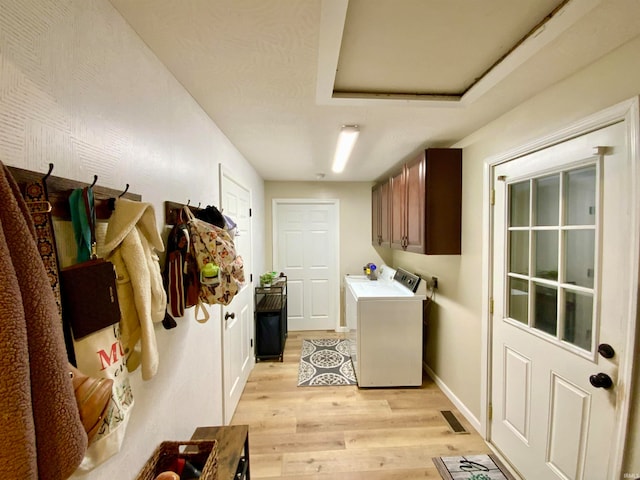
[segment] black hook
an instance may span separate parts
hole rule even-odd
[[[125,190],[119,195],[119,198],[121,198],[126,194],[128,190],[130,185],[127,182]]]
[[[201,203],[200,201],[197,208],[198,209],[200,209]]]
[[[52,172],[54,167],[54,165],[53,163],[49,163],[49,167],[48,171],[44,176],[42,179],[42,182],[46,182],[47,178],[48,179]]]
[[[98,179],[98,176],[96,175],[94,175],[94,179],[92,183],[89,187],[89,188],[93,188],[96,184]]]
[[[190,204],[190,200],[189,198],[186,206],[188,207]]]

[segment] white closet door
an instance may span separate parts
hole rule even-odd
[[[274,200],[274,271],[283,272],[288,276],[288,330],[318,330],[335,329],[339,324],[339,285],[338,238],[339,212],[337,200],[320,201],[316,200]]]

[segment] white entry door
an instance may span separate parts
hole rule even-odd
[[[253,352],[253,292],[252,284],[249,280],[251,272],[252,237],[250,211],[251,205],[251,198],[250,191],[234,179],[227,170],[220,165],[220,178],[221,206],[223,213],[231,218],[237,225],[236,235],[234,241],[237,253],[243,258],[246,282],[229,305],[222,307],[223,382],[223,408],[225,425],[230,422],[247,381],[250,372],[255,362]]]
[[[624,123],[619,123],[497,166],[493,170],[495,188],[493,261],[494,311],[492,322],[492,392],[491,441],[525,479],[573,479],[602,480],[612,478],[618,451],[616,425],[625,393],[618,383],[618,374],[624,362],[632,273],[628,255],[632,250],[630,173]]]
[[[274,224],[273,255],[274,270],[287,274],[288,330],[320,330],[335,329],[339,324],[339,310],[338,215],[338,200],[274,200],[273,213]]]

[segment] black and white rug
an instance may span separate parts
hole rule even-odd
[[[355,385],[357,384],[349,351],[349,340],[343,339],[303,339],[302,349],[298,375],[298,386]]]

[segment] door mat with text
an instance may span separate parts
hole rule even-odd
[[[504,466],[494,455],[488,454],[482,455],[474,455],[443,457],[436,457],[432,459],[439,473],[444,480],[515,480]]]

